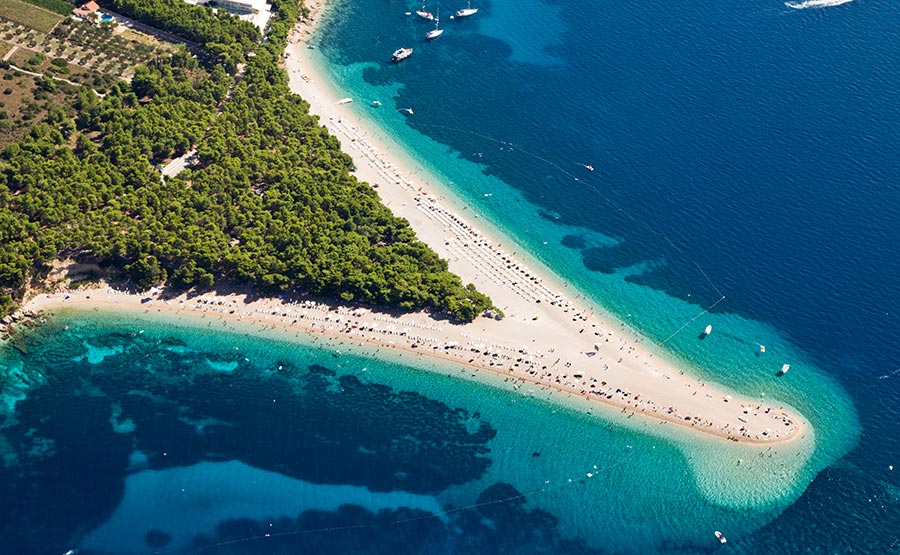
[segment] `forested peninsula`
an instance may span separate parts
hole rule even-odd
[[[440,312],[456,320],[471,320],[492,306],[488,298],[447,270],[447,263],[416,237],[406,221],[393,216],[371,187],[352,176],[352,162],[299,97],[289,92],[286,75],[279,63],[290,30],[304,9],[296,0],[273,0],[274,12],[265,40],[250,23],[176,0],[104,0],[99,4],[196,42],[203,51],[197,58],[186,49],[138,69],[130,83],[121,81],[102,94],[84,86],[73,103],[54,109],[21,140],[5,147],[0,158],[0,312],[7,313],[19,304],[29,285],[43,277],[53,261],[63,258],[94,262],[116,271],[141,289],[161,284],[182,290],[208,290],[224,284],[249,285],[266,294],[307,293],[340,301]],[[197,163],[175,177],[162,177],[161,165],[196,148]]]

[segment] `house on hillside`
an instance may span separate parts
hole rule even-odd
[[[91,0],[90,1],[80,6],[73,9],[73,15],[79,18],[86,20],[91,21],[97,17],[97,11],[101,8],[95,1]]]

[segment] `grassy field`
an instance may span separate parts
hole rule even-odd
[[[25,0],[30,4],[37,6],[64,16],[71,14],[75,6],[71,3],[67,2],[64,0]]]
[[[2,0],[0,3],[0,18],[7,19],[27,26],[41,32],[48,33],[62,18],[62,16],[32,5],[21,0]]]
[[[119,35],[125,40],[136,42],[147,45],[156,46],[160,44],[160,41],[156,39],[156,38],[146,34],[137,32],[131,29],[124,29]]]

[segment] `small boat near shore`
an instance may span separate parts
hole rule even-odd
[[[707,325],[704,330],[703,332],[703,336],[705,337],[710,335],[712,331],[712,325]]]
[[[399,62],[409,57],[413,52],[413,48],[401,48],[394,51],[390,60],[394,63]]]
[[[341,105],[353,102],[353,99],[348,97],[347,98],[343,98],[336,102],[338,103],[335,104]]]
[[[790,365],[788,364],[784,364],[779,371],[777,375],[782,376],[786,374],[789,370],[790,369]]]
[[[720,531],[716,530],[715,533],[716,538],[720,541],[720,543],[724,544],[727,542],[727,538]]]

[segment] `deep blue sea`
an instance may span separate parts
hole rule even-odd
[[[448,18],[463,2],[440,3],[444,35],[429,43],[423,37],[433,24],[404,13],[421,5],[383,0],[339,0],[314,38],[316,60],[341,94],[357,101],[343,107],[366,119],[418,168],[415,177],[482,215],[481,222],[577,287],[587,302],[609,311],[710,378],[748,395],[790,403],[811,419],[816,438],[808,449],[753,452],[696,438],[667,435],[646,425],[458,377],[459,368],[416,368],[347,349],[340,357],[293,336],[254,338],[255,330],[213,328],[206,322],[69,311],[20,338],[0,356],[0,553],[60,555],[73,548],[84,554],[455,553],[711,553],[722,550],[748,554],[900,553],[900,40],[900,4],[861,0],[830,8],[794,10],[777,1],[602,2],[477,0],[478,15],[457,21]],[[391,65],[390,53],[402,46],[416,49],[407,61]],[[773,378],[782,363],[792,364],[788,376]],[[715,331],[702,342],[697,335],[709,323]],[[730,541],[720,546],[712,531],[722,530]]]

